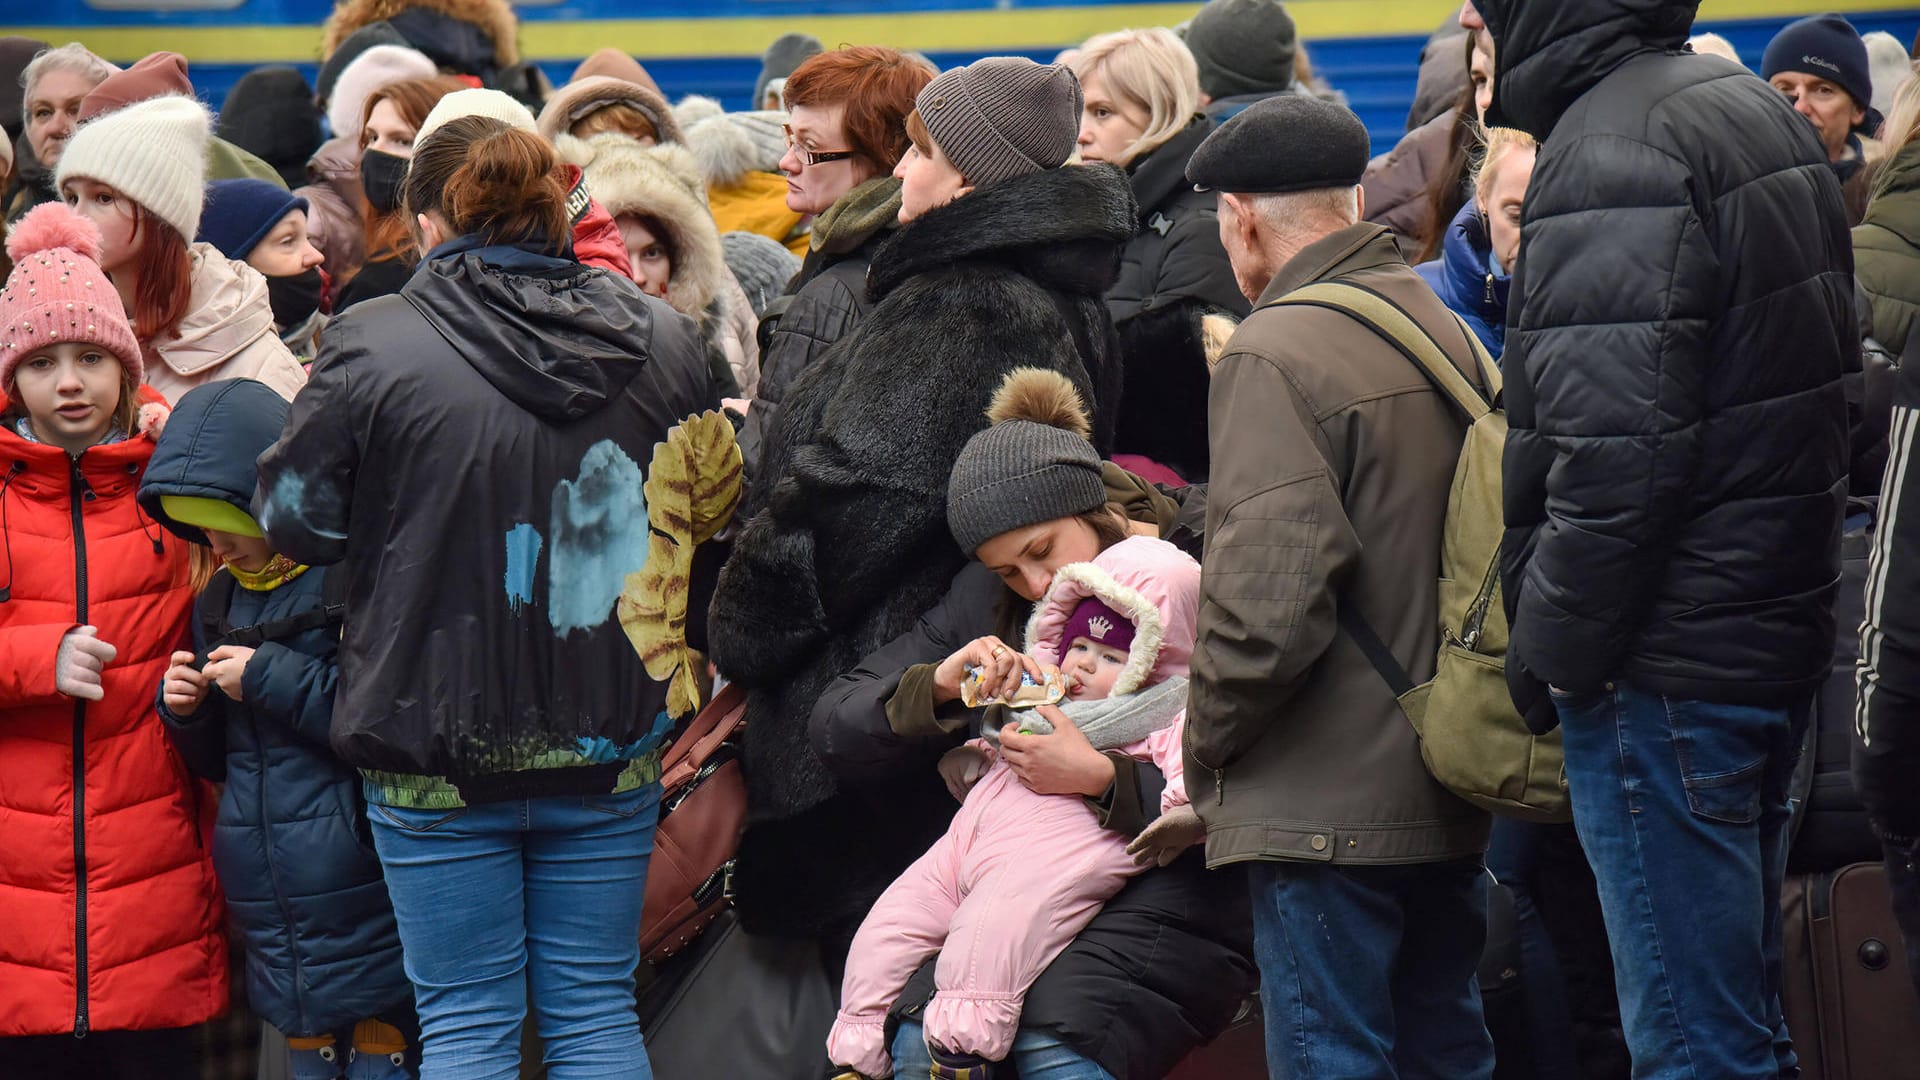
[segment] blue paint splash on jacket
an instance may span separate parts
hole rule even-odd
[[[561,480],[554,490],[550,525],[552,544],[549,565],[549,621],[561,637],[574,630],[589,630],[608,621],[628,575],[641,569],[647,557],[648,527],[641,468],[612,440],[602,440],[586,451],[577,480]]]
[[[520,523],[506,533],[505,540],[506,566],[504,577],[504,586],[510,610],[517,615],[524,604],[532,603],[534,579],[540,553],[544,543],[543,537],[530,523]]]

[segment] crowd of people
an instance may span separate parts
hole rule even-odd
[[[652,1076],[636,998],[649,859],[663,818],[662,753],[722,686],[742,696],[746,824],[723,880],[741,935],[807,943],[838,1005],[797,1025],[804,1076],[1143,1080],[1168,1075],[1256,1013],[1271,1077],[1775,1078],[1801,1076],[1783,1003],[1783,883],[1806,792],[1794,777],[1863,602],[1843,736],[1920,991],[1920,564],[1920,509],[1906,503],[1920,386],[1920,90],[1907,49],[1828,14],[1789,23],[1750,71],[1722,38],[1689,38],[1698,0],[1465,0],[1428,43],[1405,138],[1384,153],[1311,63],[1280,0],[1209,0],[1183,25],[1104,32],[1046,62],[994,56],[947,70],[901,49],[782,36],[767,52],[749,111],[667,94],[631,56],[603,48],[557,89],[519,55],[504,0],[341,0],[326,26],[317,86],[290,67],[249,72],[216,115],[194,97],[188,57],[158,52],[122,69],[80,45],[0,38],[6,289],[0,293],[0,974],[0,1077],[475,1080]],[[1544,797],[1464,792],[1427,744],[1479,720],[1565,759]],[[1482,1000],[1492,889],[1509,898],[1523,997]],[[1850,537],[1872,553],[1863,583],[1841,572]]]

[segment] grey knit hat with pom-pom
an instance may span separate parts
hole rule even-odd
[[[1101,460],[1089,439],[1090,427],[1079,393],[1065,376],[1050,370],[1023,367],[1007,374],[986,412],[992,426],[974,435],[960,453],[949,480],[948,526],[960,548],[971,557],[983,542],[1011,530],[1095,510],[1107,502]]]

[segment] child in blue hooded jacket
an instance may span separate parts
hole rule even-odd
[[[393,911],[364,817],[359,776],[329,749],[329,732],[338,678],[339,599],[329,595],[325,569],[304,567],[273,551],[250,514],[257,456],[276,440],[288,415],[287,403],[263,382],[227,379],[194,388],[178,401],[137,494],[146,513],[183,538],[208,549],[222,563],[197,603],[192,652],[175,652],[160,693],[159,715],[192,771],[223,784],[212,855],[244,953],[251,1008],[289,1037],[293,1080],[391,1080],[412,1075],[416,1022]]]

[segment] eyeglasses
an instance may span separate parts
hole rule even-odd
[[[835,151],[815,151],[804,148],[796,143],[795,135],[790,125],[782,124],[787,147],[793,151],[803,166],[811,167],[818,164],[853,158],[858,152],[849,150]]]

